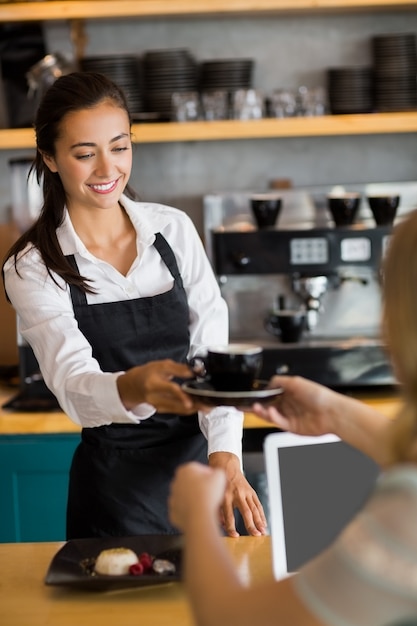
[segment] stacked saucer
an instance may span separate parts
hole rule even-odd
[[[331,68],[327,70],[329,107],[332,114],[343,114],[368,113],[373,110],[373,72],[371,67],[346,67],[342,68]]]
[[[123,89],[126,96],[130,112],[132,116],[143,111],[143,101],[140,57],[129,55],[112,55],[110,56],[103,56],[85,57],[80,60],[80,70],[88,72],[97,72],[105,75]]]
[[[184,49],[149,50],[144,54],[143,61],[145,105],[148,112],[159,113],[160,119],[171,120],[172,102],[172,94],[176,92],[198,92],[198,64],[188,50]]]
[[[218,59],[220,60],[203,61],[200,65],[200,91],[204,92],[211,91],[226,91],[230,92],[244,89],[244,90],[252,88],[253,59]]]
[[[381,111],[397,111],[415,109],[417,105],[417,90],[416,75],[417,67],[416,38],[414,34],[406,33],[374,36],[372,40],[372,47],[375,77],[375,92],[376,110]]]

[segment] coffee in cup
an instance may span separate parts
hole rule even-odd
[[[248,391],[253,389],[255,382],[259,375],[262,365],[263,351],[262,347],[256,345],[243,343],[231,343],[231,344],[208,347],[206,356],[194,357],[191,361],[191,365],[196,372],[217,391]]]

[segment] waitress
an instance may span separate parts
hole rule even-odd
[[[81,443],[75,452],[71,468],[67,513],[67,538],[132,535],[177,532],[168,519],[167,504],[169,485],[177,466],[193,459],[225,470],[228,484],[220,515],[226,534],[237,536],[233,509],[239,509],[248,532],[255,535],[265,534],[266,520],[259,499],[241,472],[242,413],[229,407],[218,407],[209,412],[184,393],[177,381],[192,376],[186,360],[208,345],[228,343],[227,310],[200,239],[190,219],[180,210],[157,204],[137,201],[128,183],[132,165],[131,121],[124,95],[116,85],[100,74],[75,73],[59,78],[43,97],[35,121],[37,153],[33,168],[42,182],[44,203],[37,221],[26,231],[9,252],[3,269],[6,291],[18,314],[20,332],[32,347],[45,380],[64,410],[82,429]]]

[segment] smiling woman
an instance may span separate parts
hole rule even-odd
[[[190,219],[178,209],[153,203],[137,202],[128,183],[132,166],[131,121],[123,92],[103,75],[80,72],[60,77],[44,95],[35,119],[37,151],[34,167],[39,181],[42,177],[44,203],[38,219],[10,250],[4,268],[5,288],[19,316],[19,331],[33,349],[45,381],[71,419],[82,426],[82,441],[75,453],[71,469],[67,517],[67,538],[132,535],[179,532],[168,520],[167,500],[170,481],[178,464],[194,459],[226,470],[229,486],[222,508],[222,518],[227,534],[236,536],[234,508],[240,508],[249,534],[265,533],[265,519],[259,499],[240,471],[243,414],[230,407],[206,408],[183,391],[177,381],[193,377],[186,361],[209,344],[225,344],[228,340],[227,310],[199,237]]]
[[[136,232],[126,213],[120,210],[119,198],[129,179],[132,166],[132,153],[129,118],[126,112],[109,101],[104,101],[93,108],[69,113],[62,122],[61,133],[56,142],[54,155],[43,154],[44,162],[52,173],[58,173],[66,194],[66,206],[74,228],[85,244],[88,250],[98,258],[109,263],[125,276],[136,257]],[[86,141],[79,141],[78,137],[85,137]]]
[[[105,196],[109,204],[117,205],[120,194],[117,186],[123,190],[130,176],[132,164],[132,156],[128,117],[126,112],[110,102],[102,102],[92,109],[69,113],[61,125],[61,134],[55,143],[55,155],[44,154],[43,158],[48,168],[54,173],[59,173],[67,198],[67,208],[71,211],[74,204],[77,211],[84,206],[100,209],[99,195]],[[79,136],[89,138],[85,141],[76,141]]]

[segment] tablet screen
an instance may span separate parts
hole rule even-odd
[[[265,441],[265,452],[270,510],[270,531],[272,540],[274,573],[278,579],[296,571],[305,563],[329,545],[363,505],[372,490],[380,469],[371,459],[334,436],[306,437],[285,433],[268,435]]]

